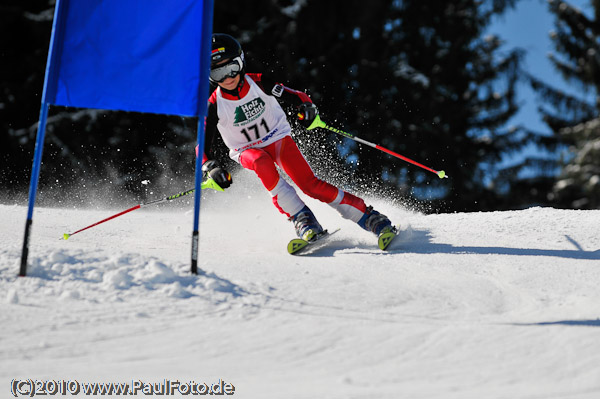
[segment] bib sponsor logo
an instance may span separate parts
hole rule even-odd
[[[271,132],[267,135],[254,142],[248,144],[244,146],[239,148],[235,148],[233,151],[237,152],[241,152],[245,150],[266,142],[272,138],[280,133],[279,129],[276,128]]]
[[[264,113],[266,107],[264,102],[259,96],[249,102],[239,106],[235,108],[234,119],[234,126],[244,125],[256,119]]]

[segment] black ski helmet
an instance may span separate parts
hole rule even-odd
[[[214,33],[212,36],[211,63],[211,70],[215,67],[217,63],[224,59],[229,59],[239,61],[241,68],[240,74],[244,74],[246,65],[243,51],[239,42],[230,35],[221,33]],[[214,83],[216,83],[213,79],[209,79]]]

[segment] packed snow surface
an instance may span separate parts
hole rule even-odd
[[[63,236],[135,205],[107,209],[35,208],[27,277],[18,277],[26,214],[24,205],[0,204],[0,390],[6,398],[15,379],[156,383],[170,380],[212,383],[224,381],[235,387],[235,398],[600,398],[600,212],[534,208],[518,211],[425,215],[374,198],[368,201],[399,224],[403,232],[386,253],[377,249],[375,238],[347,221],[326,205],[306,200],[326,228],[342,227],[326,248],[308,256],[288,256],[285,248],[294,228],[273,207],[266,192],[235,185],[225,193],[205,192],[202,203],[200,249],[202,276],[189,274],[193,209],[187,202],[137,210],[63,240]]]

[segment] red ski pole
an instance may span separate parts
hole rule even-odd
[[[377,149],[398,158],[436,174],[440,178],[448,178],[448,177],[443,170],[438,171],[431,168],[413,160],[395,152],[383,147],[377,144],[369,142],[353,135],[335,128],[328,125],[320,119],[318,114],[312,124],[308,127],[308,131],[318,127],[326,129],[343,136]]]
[[[67,233],[63,234],[63,239],[66,240],[73,235],[86,230],[113,219],[135,210],[139,209],[146,206],[153,205],[173,200],[193,193],[196,189],[192,189],[164,198],[136,205],[128,209],[106,218],[100,221],[76,231],[72,233]],[[201,189],[210,188],[219,191],[225,191],[212,179],[208,179],[201,184]]]

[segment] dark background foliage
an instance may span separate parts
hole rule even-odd
[[[396,1],[252,1],[216,0],[213,31],[229,33],[239,39],[247,56],[248,71],[272,73],[292,88],[306,91],[319,107],[323,119],[331,125],[388,148],[438,170],[444,169],[451,178],[441,180],[437,176],[373,149],[324,131],[295,130],[295,138],[318,174],[347,189],[362,194],[379,194],[428,212],[512,209],[535,205],[588,207],[599,202],[575,202],[557,194],[556,170],[559,159],[556,152],[572,140],[558,130],[594,119],[597,105],[576,104],[562,119],[547,113],[547,121],[557,133],[551,137],[528,130],[524,127],[508,128],[508,119],[517,112],[516,86],[519,79],[529,79],[534,86],[549,93],[547,84],[535,80],[520,69],[522,50],[500,51],[501,38],[485,34],[491,19],[513,5],[518,0]],[[38,201],[43,204],[80,205],[126,199],[140,200],[181,191],[193,185],[194,151],[197,119],[173,116],[50,107]],[[26,201],[54,6],[53,0],[6,0],[0,6],[0,194],[5,201]],[[500,169],[500,160],[523,149],[528,143],[553,151],[547,158],[530,157],[510,168]],[[580,190],[578,199],[591,197],[595,191]],[[523,168],[533,168],[538,172],[523,179]],[[224,149],[220,155],[231,169],[237,168],[227,160]],[[572,30],[558,34],[558,38],[578,34]],[[550,6],[560,21],[560,6]],[[568,43],[557,47],[558,52],[568,52]],[[597,69],[585,71],[598,80]],[[596,32],[593,20],[588,30]],[[575,188],[585,185],[576,179]]]

